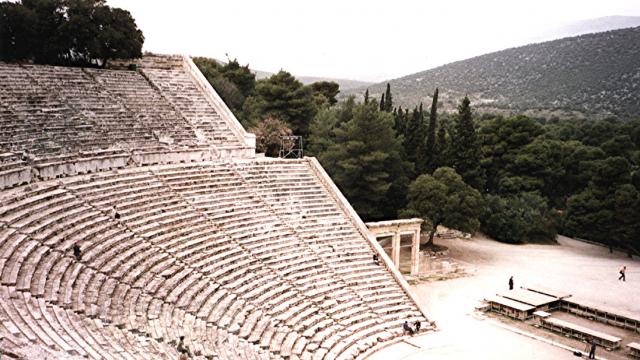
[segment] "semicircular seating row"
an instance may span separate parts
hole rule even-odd
[[[86,69],[56,66],[7,64],[0,63],[0,152],[26,152],[36,157],[42,158],[108,149],[133,150],[140,152],[146,149],[169,148],[189,148],[211,145],[218,147],[244,147],[229,126],[206,100],[202,92],[184,69],[148,69],[148,75],[134,71]]]
[[[201,358],[234,359],[300,358],[305,359],[352,359],[378,343],[401,335],[403,320],[426,321],[387,270],[371,262],[372,250],[314,175],[307,160],[253,161],[231,163],[213,162],[131,168],[31,184],[0,192],[0,333],[4,347],[18,351],[31,345],[62,353],[97,359],[178,359],[174,341],[182,335],[191,351]],[[72,249],[75,244],[81,248],[81,259],[75,259]]]

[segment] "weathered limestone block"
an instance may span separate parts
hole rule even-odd
[[[44,163],[34,165],[40,178],[45,179],[50,179],[63,176],[68,176],[125,167],[127,164],[129,158],[129,154],[123,154],[119,155],[114,155],[90,158],[81,158],[67,161]]]
[[[171,164],[178,163],[183,163],[205,161],[209,161],[213,159],[213,156],[210,150],[203,150],[197,149],[199,150],[166,151],[160,151],[140,153],[134,153],[131,157],[136,164],[141,165]]]
[[[32,177],[31,172],[31,167],[22,167],[20,168],[16,168],[0,172],[0,189],[3,189],[18,185],[27,183],[31,182]]]

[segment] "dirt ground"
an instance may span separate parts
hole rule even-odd
[[[570,351],[511,331],[504,327],[527,329],[519,324],[493,316],[488,317],[475,315],[474,308],[484,297],[506,290],[509,277],[514,276],[516,288],[522,285],[537,285],[569,293],[578,298],[623,312],[640,315],[640,261],[627,258],[625,254],[617,252],[610,254],[608,249],[559,236],[558,245],[514,245],[504,244],[482,237],[475,237],[471,239],[445,239],[436,241],[450,248],[450,257],[462,264],[469,276],[449,280],[426,282],[412,287],[431,319],[436,321],[440,331],[411,339],[412,346],[406,343],[398,344],[376,354],[370,359],[461,359],[465,358],[484,359],[576,359]],[[561,337],[545,335],[543,330],[537,331],[532,327],[531,334],[541,334],[549,342],[559,341],[566,345],[583,350],[579,342],[565,342]],[[627,265],[627,282],[618,281],[618,269],[623,265]],[[598,354],[598,358],[613,359],[620,357],[602,350]]]

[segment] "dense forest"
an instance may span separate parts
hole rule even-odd
[[[589,119],[613,117],[632,119],[640,113],[640,27],[573,37],[508,49],[448,64],[432,69],[398,78],[390,81],[397,105],[409,106],[431,101],[430,96],[436,86],[445,97],[440,110],[455,111],[458,100],[467,94],[477,108],[485,112],[499,112],[513,114],[529,114],[533,116],[550,118],[554,117],[569,118],[578,116]],[[385,91],[385,82],[368,87],[377,97]],[[343,96],[354,95],[360,99],[365,88],[345,91]]]
[[[410,109],[394,105],[395,96],[389,84],[379,98],[370,97],[367,90],[361,102],[352,97],[337,103],[338,85],[330,82],[303,85],[286,71],[256,81],[247,64],[242,66],[235,60],[220,64],[210,59],[198,58],[196,62],[242,123],[258,136],[258,150],[276,157],[281,135],[298,134],[306,138],[305,153],[317,157],[363,219],[368,221],[401,217],[418,216],[427,219],[425,228],[432,237],[436,225],[443,225],[469,232],[481,231],[500,241],[513,243],[553,242],[557,233],[588,239],[633,252],[640,250],[640,121],[567,119],[543,120],[520,115],[507,117],[475,112],[469,98],[459,99],[456,113],[438,113],[441,95],[436,88],[429,98],[433,99],[427,108],[421,104]]]

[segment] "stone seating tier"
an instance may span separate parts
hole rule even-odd
[[[22,164],[31,166],[39,180],[124,167],[132,160],[142,165],[187,161],[201,161],[230,156],[253,157],[255,144],[247,143],[246,134],[232,131],[229,123],[238,121],[227,117],[228,113],[221,114],[207,102],[209,90],[201,87],[192,70],[180,59],[180,66],[145,68],[149,75],[138,71],[75,68],[37,65],[0,64],[0,153],[18,153],[26,163],[6,164],[0,162],[0,189],[32,182],[31,172],[20,170]],[[125,152],[129,157],[95,156],[90,163],[85,153],[105,151]],[[156,147],[164,150],[154,156],[142,149]],[[64,167],[60,164],[58,154],[66,157]],[[209,153],[199,155],[192,153],[203,150]],[[75,163],[67,160],[75,157],[81,159]],[[166,154],[180,152],[180,156]],[[184,154],[185,150],[190,150],[192,154]],[[41,163],[34,167],[36,159]],[[177,60],[168,58],[171,63]]]
[[[0,335],[20,349],[38,346],[70,356],[106,359],[178,358],[173,343],[178,335],[185,335],[188,346],[200,355],[218,359],[262,358],[355,358],[377,344],[402,335],[402,321],[427,321],[386,269],[371,263],[372,247],[354,227],[312,171],[308,160],[258,160],[238,162],[204,162],[136,167],[63,178],[0,191]],[[71,248],[78,244],[82,257],[76,259]],[[283,210],[295,206],[297,215]],[[297,186],[290,186],[297,176]]]

